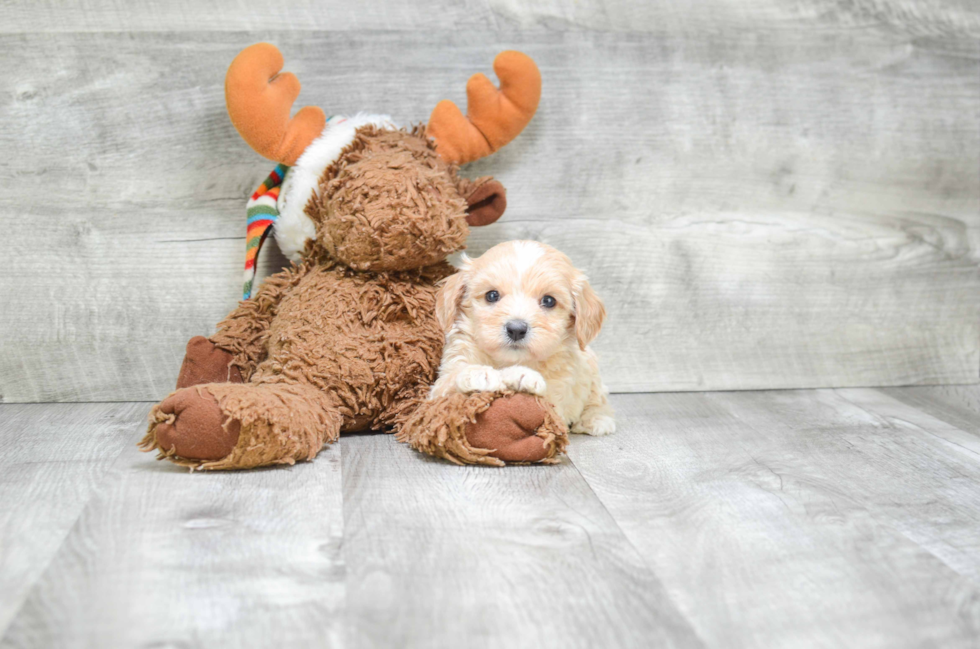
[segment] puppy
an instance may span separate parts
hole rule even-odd
[[[585,275],[574,267],[566,255],[547,245],[532,241],[514,241],[497,245],[475,260],[463,255],[460,271],[446,280],[438,293],[436,311],[447,337],[438,378],[431,390],[430,398],[461,392],[512,390],[545,396],[574,433],[605,435],[615,431],[615,423],[595,355],[587,345],[597,336],[605,316],[605,307],[590,286]]]

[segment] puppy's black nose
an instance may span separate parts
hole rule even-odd
[[[529,329],[528,325],[525,321],[519,320],[513,320],[506,323],[505,328],[508,336],[510,340],[516,342],[522,340],[526,335]]]

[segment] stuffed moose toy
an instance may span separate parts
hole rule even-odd
[[[230,118],[244,140],[261,155],[281,163],[250,199],[245,297],[210,337],[190,339],[174,392],[151,409],[149,430],[140,445],[184,466],[202,469],[238,469],[310,459],[345,431],[387,430],[420,451],[459,463],[553,462],[568,442],[565,427],[545,400],[525,394],[483,392],[428,400],[446,335],[435,314],[439,282],[455,272],[446,257],[464,248],[469,226],[489,225],[503,214],[506,204],[504,187],[489,177],[472,181],[459,176],[457,166],[489,155],[515,138],[533,117],[540,97],[540,73],[531,58],[514,51],[500,53],[494,63],[500,90],[482,74],[472,76],[467,86],[468,116],[447,100],[436,105],[427,125],[401,130],[383,116],[326,117],[319,108],[306,106],[290,119],[291,107],[301,88],[294,74],[280,73],[284,59],[274,46],[261,42],[242,51],[230,65],[226,78],[226,101]],[[259,247],[270,229],[293,266],[267,278],[250,297]]]

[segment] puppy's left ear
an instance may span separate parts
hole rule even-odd
[[[595,339],[599,332],[606,315],[606,311],[602,301],[591,287],[584,275],[580,275],[575,282],[573,290],[574,308],[574,324],[576,336],[581,349],[585,350],[586,346]]]
[[[467,202],[467,223],[471,226],[482,226],[491,224],[500,218],[506,209],[506,191],[502,184],[488,176],[472,181],[459,177],[458,186],[460,193]]]

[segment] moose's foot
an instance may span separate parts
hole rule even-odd
[[[540,398],[525,394],[501,393],[477,393],[468,395],[456,394],[423,403],[398,433],[398,439],[407,442],[420,451],[458,463],[483,464],[501,466],[507,463],[554,463],[567,444],[567,430],[548,403]]]
[[[167,457],[177,457],[192,461],[216,461],[228,456],[236,446],[240,435],[241,423],[225,414],[214,395],[205,389],[186,388],[174,392],[155,407],[151,413],[151,425],[147,438],[152,435],[153,444],[147,444],[148,439],[143,440],[147,450],[157,448]]]
[[[554,455],[555,451],[554,444],[549,444],[546,436],[538,436],[538,430],[545,426],[546,411],[534,398],[526,394],[515,394],[497,399],[484,411],[476,415],[475,421],[468,423],[465,429],[465,437],[472,447],[490,450],[489,456],[508,462],[538,462]]]
[[[158,450],[160,456],[181,465],[201,469],[241,469],[276,464],[293,464],[298,461],[312,460],[327,442],[336,441],[344,418],[334,406],[330,396],[312,385],[271,383],[211,383],[177,390],[151,410],[149,429],[139,446],[145,451]]]
[[[243,379],[240,369],[236,366],[232,365],[233,355],[215,345],[208,339],[202,336],[195,336],[188,341],[184,358],[175,388],[179,389],[206,383],[221,383],[225,382],[242,383]]]

